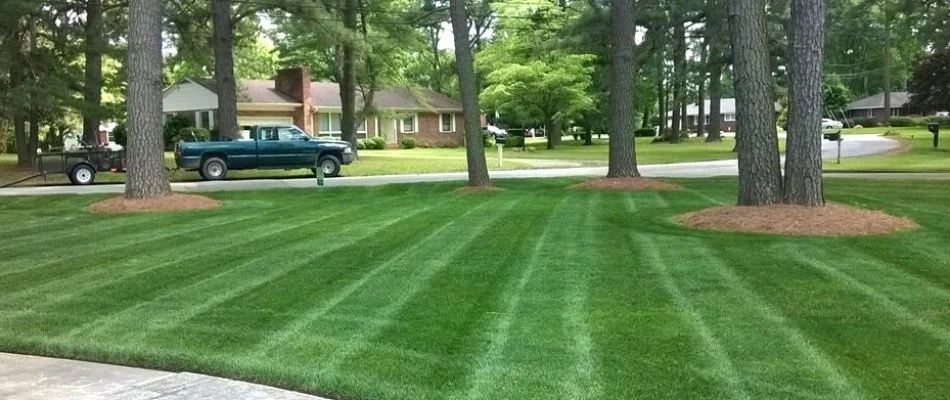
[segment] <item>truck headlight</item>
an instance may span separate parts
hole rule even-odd
[[[352,154],[352,147],[350,146],[346,146],[344,150],[344,154]]]

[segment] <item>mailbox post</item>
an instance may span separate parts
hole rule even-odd
[[[322,154],[321,152],[317,152],[315,160],[315,166],[314,170],[316,179],[316,184],[318,189],[324,187],[325,181],[325,173],[322,166],[319,162]]]
[[[928,129],[933,135],[933,146],[935,149],[938,148],[939,136],[939,124],[937,123],[929,123],[928,125]]]
[[[841,163],[841,148],[842,136],[839,129],[838,131],[826,133],[823,134],[824,139],[831,141],[837,142],[837,159],[836,163],[839,164]]]
[[[499,161],[499,168],[503,168],[503,150],[506,143],[507,145],[508,135],[497,135],[495,141],[496,139],[496,146],[498,147]]]

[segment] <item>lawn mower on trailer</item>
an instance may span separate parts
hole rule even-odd
[[[82,145],[72,138],[67,138],[63,148],[47,152],[37,151],[37,168],[39,173],[44,176],[60,173],[65,174],[73,185],[88,185],[93,183],[98,172],[124,172],[126,164],[126,152],[122,146],[112,143],[105,145]]]

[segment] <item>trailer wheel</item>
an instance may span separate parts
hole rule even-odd
[[[71,183],[75,185],[88,185],[94,182],[96,173],[95,169],[91,166],[87,164],[79,164],[73,168],[69,176]]]
[[[216,157],[208,157],[202,164],[200,171],[200,175],[206,180],[221,180],[225,179],[228,171],[228,168],[226,162],[220,158]]]

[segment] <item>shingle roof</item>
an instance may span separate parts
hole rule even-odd
[[[395,88],[376,91],[373,104],[380,109],[451,111],[461,111],[461,104],[457,101],[440,93],[428,89],[416,88]],[[238,82],[243,90],[239,90],[239,102],[246,103],[298,103],[295,100],[276,91],[274,80],[249,80]],[[318,108],[338,108],[342,106],[338,84],[330,82],[312,82],[311,87],[311,94],[312,106]],[[211,91],[216,92],[215,82],[211,79],[198,79],[192,78],[190,80],[203,86]],[[357,104],[362,102],[361,94],[357,92]]]
[[[847,108],[848,110],[857,109],[871,109],[884,108],[884,92],[858,100],[849,104]],[[908,92],[890,92],[891,102],[891,106],[895,108],[903,108],[909,101],[910,96]]]
[[[722,98],[720,101],[720,114],[736,114],[736,105],[735,98]],[[698,103],[695,103],[687,105],[687,116],[696,116],[699,114],[698,109]],[[710,100],[704,100],[704,110],[708,115],[710,108]],[[777,101],[775,104],[775,111],[781,111],[781,106]],[[671,117],[672,115],[672,111],[668,111],[666,116]]]

